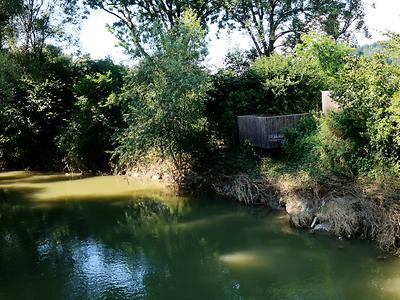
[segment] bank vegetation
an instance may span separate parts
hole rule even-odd
[[[249,205],[262,205],[276,209],[286,209],[294,225],[314,229],[323,228],[335,235],[371,238],[383,249],[396,253],[400,250],[399,232],[400,120],[400,37],[389,33],[389,40],[375,47],[365,55],[355,49],[354,34],[361,31],[368,35],[364,20],[365,8],[361,0],[297,1],[170,1],[168,6],[160,6],[159,2],[98,0],[72,1],[0,0],[0,169],[29,169],[92,173],[113,173],[151,177],[158,180],[168,180],[181,191],[196,193],[216,192]],[[109,59],[93,60],[87,55],[65,53],[62,49],[76,41],[81,22],[92,10],[101,10],[117,18],[109,27],[131,59],[131,67],[118,64]],[[311,117],[303,119],[297,127],[286,132],[281,152],[264,153],[247,144],[239,145],[237,130],[237,116],[249,114],[276,115],[301,113],[312,112]],[[239,30],[249,35],[253,47],[250,51],[232,50],[226,56],[224,68],[211,72],[206,66],[208,54],[213,52],[207,41],[212,23],[222,30]],[[325,115],[320,114],[321,90],[331,90],[335,101],[340,104],[342,110]]]

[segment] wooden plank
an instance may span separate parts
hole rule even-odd
[[[262,117],[253,115],[245,116],[238,116],[239,139],[241,143],[246,140],[250,141],[254,146],[262,148],[276,148],[280,147],[284,132],[287,128],[291,128],[295,127],[298,121],[304,117],[309,115],[309,113],[305,113],[303,114],[298,114],[266,117]]]

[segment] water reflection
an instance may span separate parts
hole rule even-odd
[[[143,254],[135,256],[135,260],[127,260],[123,253],[108,248],[94,240],[90,240],[84,243],[75,243],[71,246],[72,250],[73,268],[73,273],[67,285],[68,289],[75,295],[79,295],[83,290],[89,293],[90,297],[98,299],[103,298],[105,295],[112,296],[140,297],[145,295],[145,286],[143,281],[145,273],[149,270],[146,258]]]
[[[366,243],[357,241],[340,241],[327,237],[320,237],[288,227],[286,217],[253,210],[247,211],[242,207],[216,199],[185,199],[169,194],[166,188],[152,182],[134,182],[121,178],[109,177],[65,179],[63,175],[17,173],[0,174],[0,299],[393,299],[400,298],[400,263],[396,260],[378,261],[376,249]]]
[[[233,267],[249,268],[253,269],[254,268],[267,268],[268,266],[267,260],[265,256],[261,253],[249,252],[244,252],[246,251],[242,252],[236,252],[229,254],[221,255],[219,259],[226,264]]]

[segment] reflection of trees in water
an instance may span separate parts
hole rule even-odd
[[[46,286],[46,293],[49,298],[55,297],[57,290],[62,292],[62,285],[67,279],[65,269],[68,253],[68,243],[70,239],[71,231],[63,216],[60,209],[44,209],[33,207],[16,196],[14,192],[8,192],[6,197],[1,197],[0,205],[0,293],[4,299],[16,299],[28,297],[41,298],[40,290],[44,280],[49,287]],[[24,287],[18,290],[19,285]]]
[[[14,255],[28,252],[31,258],[38,259],[42,256],[41,245],[46,244],[47,254],[55,254],[60,252],[60,248],[64,247],[74,233],[71,232],[70,225],[77,217],[77,213],[81,210],[78,204],[68,208],[60,206],[56,206],[52,208],[43,208],[37,207],[25,200],[21,193],[14,191],[8,191],[0,190],[0,246],[3,251]]]
[[[167,205],[161,201],[152,199],[143,199],[132,203],[122,219],[118,221],[116,232],[115,247],[120,249],[130,256],[144,256],[149,267],[143,277],[146,288],[146,296],[157,299],[171,297],[182,298],[182,294],[191,299],[202,299],[211,297],[221,299],[227,298],[232,299],[238,298],[238,289],[240,285],[230,278],[229,272],[218,262],[218,244],[211,241],[201,233],[179,227],[179,223],[190,211],[190,206],[183,204]],[[194,290],[197,294],[192,294]]]
[[[126,234],[135,239],[136,240],[146,239],[151,237],[156,239],[160,238],[164,235],[169,233],[173,226],[177,222],[179,215],[179,210],[175,207],[171,207],[158,200],[148,199],[139,199],[139,200],[132,202],[127,209],[123,218],[117,222],[118,225],[116,229],[117,233]]]
[[[8,283],[12,284],[23,272],[35,279],[37,270],[45,274],[50,274],[59,281],[52,283],[60,288],[67,282],[77,266],[85,264],[74,260],[87,245],[97,244],[98,257],[107,257],[108,261],[104,266],[112,265],[113,260],[122,259],[129,268],[130,274],[141,274],[141,280],[148,298],[165,298],[172,297],[181,298],[193,291],[197,291],[193,298],[235,298],[227,295],[236,295],[238,285],[231,279],[228,271],[218,261],[218,242],[206,234],[207,230],[195,230],[180,226],[183,220],[192,219],[197,220],[196,212],[192,211],[192,206],[186,202],[165,202],[152,198],[135,199],[128,205],[112,205],[102,202],[67,202],[45,207],[34,207],[14,195],[0,196],[0,279],[7,278],[4,284]],[[90,280],[77,277],[76,284],[82,284],[81,280]],[[136,268],[142,268],[143,272],[135,272]],[[79,294],[81,290],[74,289]]]

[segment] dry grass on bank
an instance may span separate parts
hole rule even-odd
[[[274,165],[269,164],[263,166],[259,177],[255,179],[243,174],[223,177],[214,183],[214,188],[218,193],[235,199],[246,204],[262,204],[275,208],[280,206],[285,208],[290,217],[293,224],[298,227],[314,228],[317,224],[324,224],[331,234],[338,236],[355,237],[357,236],[374,240],[381,249],[400,255],[400,182],[394,179],[386,178],[374,181],[364,178],[353,180],[336,177],[332,175],[323,177],[315,176],[306,171],[288,170],[277,169]]]
[[[272,187],[267,180],[261,179],[254,179],[247,175],[241,174],[242,175],[230,176],[226,176],[222,177],[215,181],[212,185],[214,190],[218,193],[224,196],[233,198],[238,201],[247,205],[258,205],[275,206],[278,204],[276,194]]]
[[[261,161],[259,172],[252,172],[251,176],[242,172],[237,175],[221,175],[215,172],[211,174],[204,172],[200,174],[188,169],[185,174],[177,172],[172,162],[165,160],[151,160],[147,159],[145,163],[135,164],[126,169],[124,174],[136,177],[145,177],[168,182],[178,190],[208,192],[211,184],[212,189],[221,195],[229,197],[247,205],[261,205],[275,209],[286,209],[294,226],[308,228],[314,228],[319,224],[328,229],[331,234],[339,236],[368,238],[374,240],[381,249],[400,255],[400,181],[390,177],[377,180],[373,180],[366,178],[352,179],[340,178],[330,174],[314,174],[308,170],[291,169],[281,164],[268,161]]]
[[[141,178],[150,179],[163,182],[173,189],[177,192],[187,194],[198,194],[208,192],[210,191],[210,179],[211,175],[207,172],[201,172],[195,171],[193,165],[196,162],[189,161],[178,169],[172,160],[167,158],[161,158],[157,155],[150,155],[140,160],[118,169],[114,173],[117,175],[124,175],[136,178]]]

